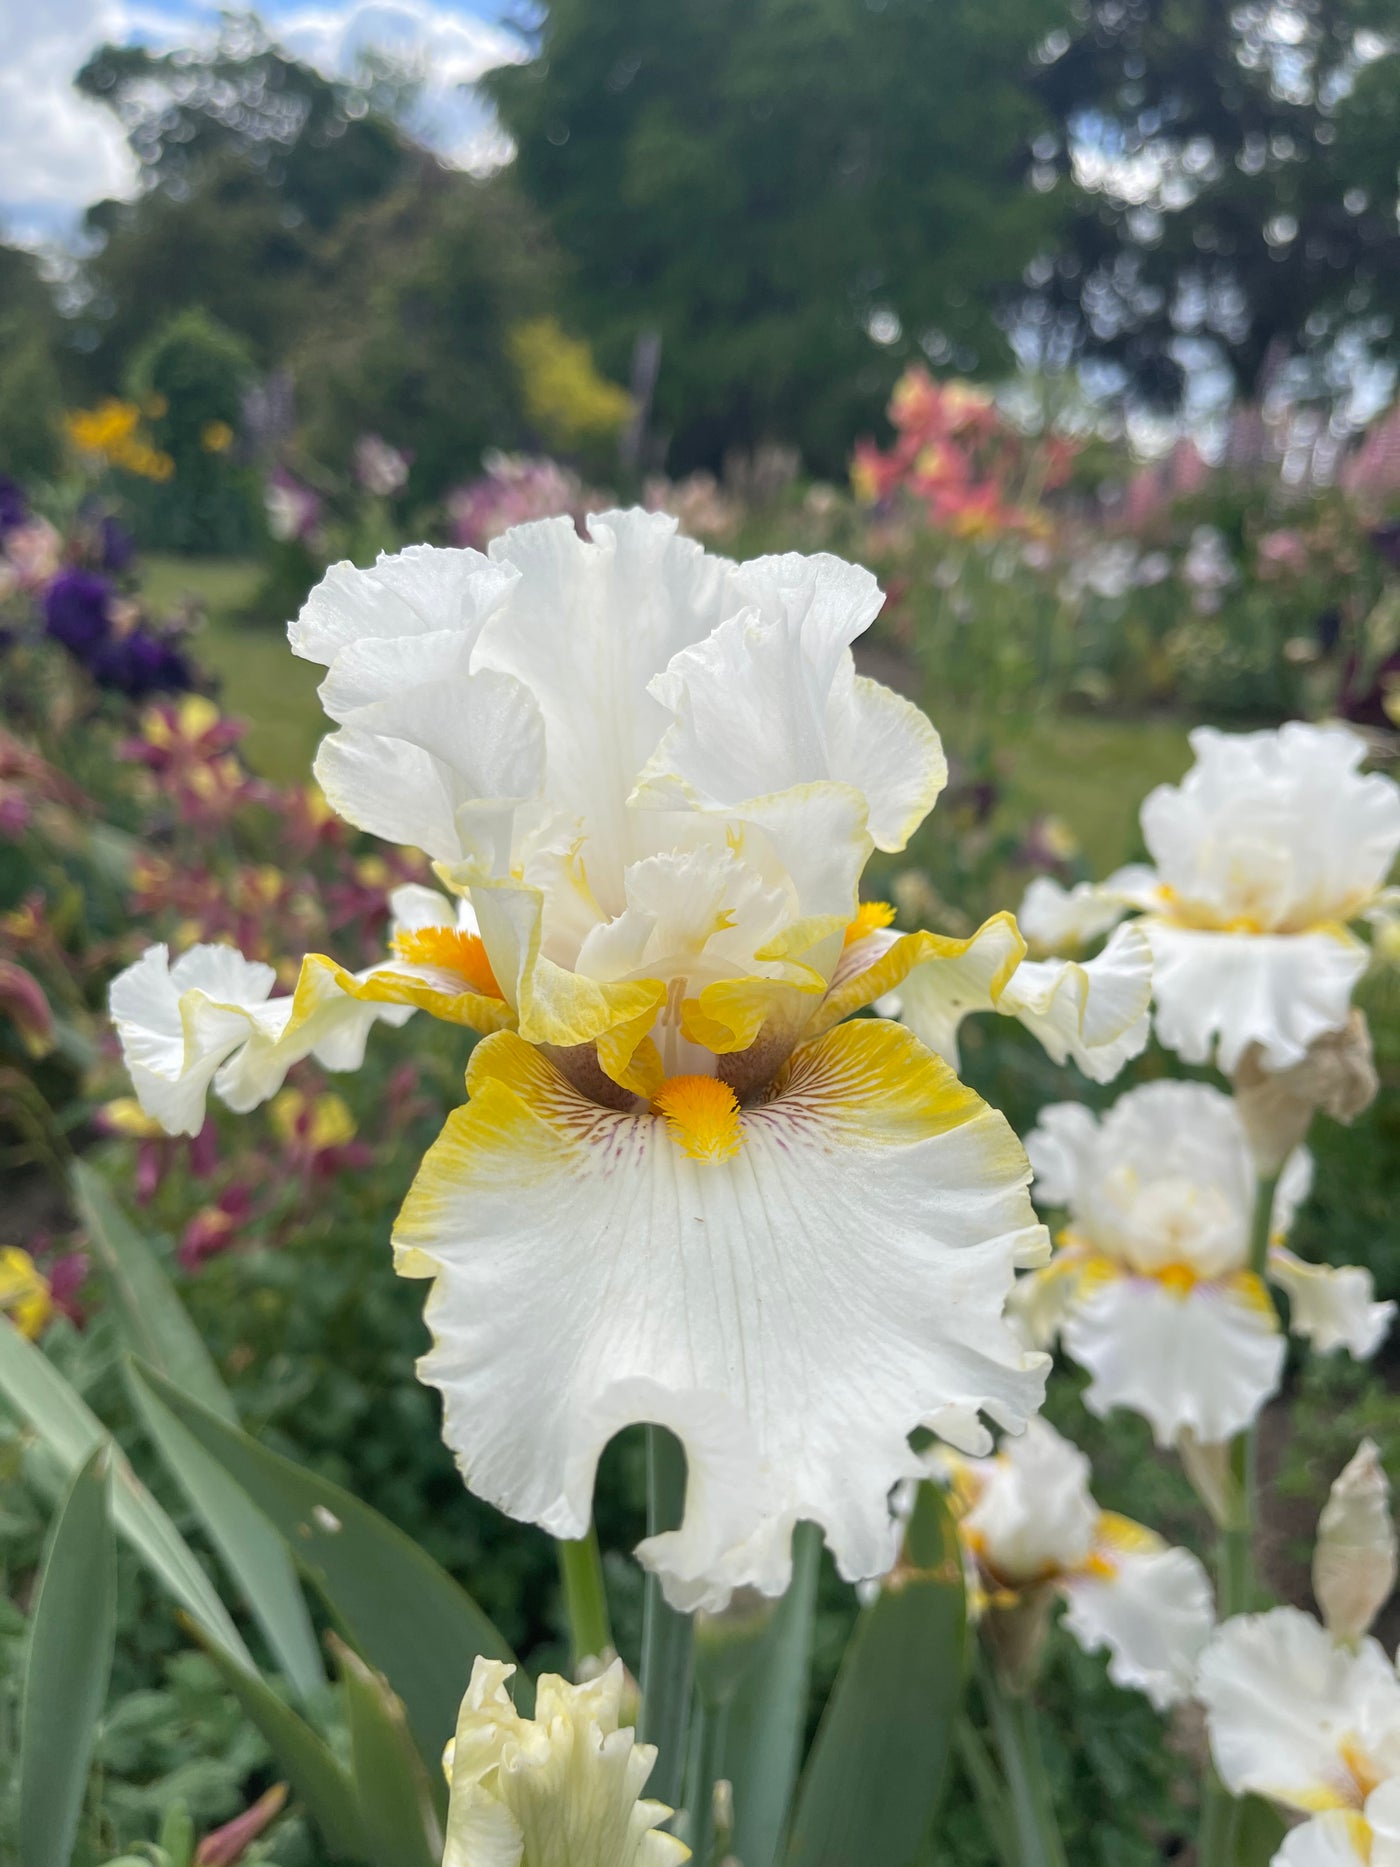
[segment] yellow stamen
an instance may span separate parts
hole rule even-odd
[[[733,1157],[744,1143],[739,1103],[732,1089],[716,1077],[697,1075],[677,1075],[666,1080],[652,1102],[653,1112],[664,1117],[673,1140],[693,1159],[718,1162]]]
[[[896,916],[896,909],[891,903],[877,900],[861,902],[855,917],[846,926],[843,944],[847,946],[875,931],[890,927]]]
[[[1163,1266],[1152,1274],[1157,1282],[1170,1294],[1178,1298],[1185,1298],[1191,1294],[1200,1280],[1198,1274],[1189,1264],[1178,1262]]]
[[[504,996],[495,978],[480,935],[449,927],[431,926],[401,933],[393,939],[392,946],[398,956],[411,964],[423,965],[454,974],[463,980],[467,989],[482,995],[500,999]]]

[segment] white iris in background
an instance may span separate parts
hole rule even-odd
[[[1273,1856],[1274,1867],[1400,1867],[1400,1679],[1368,1629],[1395,1584],[1396,1538],[1390,1515],[1388,1482],[1369,1440],[1336,1479],[1320,1518],[1313,1580],[1327,1625],[1292,1607],[1232,1619],[1220,1626],[1201,1660],[1197,1691],[1206,1712],[1212,1753],[1221,1778],[1235,1796],[1254,1793],[1308,1817]]]
[[[1197,1658],[1213,1627],[1213,1604],[1209,1581],[1198,1559],[1128,1519],[1099,1510],[1091,1495],[1088,1458],[1039,1418],[994,1458],[971,1460],[936,1453],[932,1464],[948,1477],[961,1540],[975,1574],[978,1594],[988,1608],[1011,1607],[1041,1591],[1052,1591],[1066,1602],[1064,1624],[1086,1652],[1107,1647],[1109,1675],[1117,1684],[1142,1691],[1159,1710],[1190,1696]]]
[[[1276,730],[1232,735],[1201,727],[1190,735],[1197,762],[1179,786],[1158,786],[1142,804],[1141,830],[1154,866],[1124,868],[1100,886],[1082,884],[1068,893],[1045,877],[1031,885],[1020,913],[1024,932],[1036,944],[1057,947],[1093,938],[1133,908],[1153,947],[1157,1035],[1163,1044],[1194,1064],[1215,1058],[1225,1073],[1233,1073],[1252,1044],[1266,1069],[1281,1070],[1300,1061],[1316,1038],[1345,1026],[1353,989],[1368,965],[1369,949],[1348,927],[1378,905],[1400,844],[1400,789],[1388,776],[1360,773],[1366,743],[1348,728],[1291,722]]]
[[[263,981],[180,979],[158,951],[117,982],[112,1001],[138,1091],[155,1114],[195,1120],[208,1084],[239,1107],[313,1045],[362,1045],[365,1021],[418,1008],[489,1033],[471,1056],[467,1099],[428,1154],[394,1231],[398,1269],[433,1280],[426,1311],[435,1341],[419,1370],[444,1396],[444,1433],[474,1491],[563,1539],[585,1532],[601,1449],[627,1423],[651,1420],[677,1432],[689,1463],[684,1522],[640,1549],[678,1607],[721,1606],[734,1587],[785,1588],[796,1521],[820,1523],[845,1576],[882,1575],[896,1553],[890,1489],[922,1469],[908,1436],[922,1426],[974,1453],[991,1445],[982,1415],[1015,1432],[1040,1403],[1046,1358],[1026,1351],[1002,1318],[1015,1270],[1044,1256],[1024,1152],[1009,1127],[908,1031],[875,1018],[840,1022],[906,980],[946,973],[955,1000],[969,961],[997,946],[993,1004],[1015,986],[1025,947],[1007,916],[968,941],[880,935],[881,912],[860,911],[857,885],[871,849],[900,850],[939,794],[946,772],[937,734],[917,708],[855,672],[850,649],[882,600],[869,573],[830,557],[778,556],[739,566],[708,556],[662,515],[593,517],[587,542],[564,519],[515,528],[482,554],[417,548],[365,571],[333,567],[291,628],[294,649],[328,667],[320,695],[338,729],[322,746],[316,772],[333,807],[364,830],[427,850],[457,904],[424,889],[399,890],[392,953],[359,976],[313,955],[292,998],[266,1003]],[[1147,947],[1141,940],[1105,967],[1030,970],[1015,1007],[1059,1054],[1114,1056],[1147,1007]]]
[[[1146,1417],[1159,1444],[1172,1445],[1187,1431],[1200,1443],[1219,1443],[1246,1427],[1278,1385],[1286,1345],[1266,1282],[1247,1269],[1257,1177],[1242,1123],[1231,1097],[1205,1084],[1159,1081],[1128,1091],[1101,1120],[1079,1104],[1057,1104],[1045,1109],[1027,1142],[1041,1202],[1069,1209],[1051,1264],[1018,1283],[1013,1305],[1037,1343],[1060,1338],[1067,1353],[1093,1376],[1085,1402],[1101,1416],[1121,1405]],[[1277,1186],[1267,1275],[1291,1300],[1291,1328],[1325,1351],[1344,1346],[1357,1357],[1373,1354],[1388,1328],[1394,1304],[1374,1302],[1370,1272],[1304,1263],[1281,1243],[1310,1182],[1311,1160],[1300,1149],[1286,1163]]]

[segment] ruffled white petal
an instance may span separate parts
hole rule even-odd
[[[193,1135],[203,1126],[208,1086],[231,1053],[248,1039],[252,1008],[264,1006],[276,982],[272,967],[248,961],[233,948],[210,944],[193,947],[171,965],[166,945],[153,946],[111,982],[109,1004],[133,1086],[143,1109],[169,1133]]]
[[[918,709],[883,687],[856,675],[848,644],[868,627],[883,599],[870,572],[832,557],[789,554],[736,567],[731,590],[741,608],[704,640],[678,653],[649,689],[673,720],[639,783],[638,797],[660,801],[691,797],[708,807],[730,807],[796,786],[828,781],[850,785],[866,797],[871,835],[881,849],[900,850],[946,783],[946,766],[938,736]]]
[[[1159,1040],[1189,1063],[1205,1063],[1214,1057],[1223,1073],[1233,1073],[1250,1045],[1258,1045],[1266,1068],[1284,1069],[1300,1061],[1315,1038],[1346,1025],[1353,989],[1369,964],[1366,945],[1340,930],[1287,934],[1254,934],[1185,928],[1152,915],[1139,921],[1151,940],[1155,974],[1156,1028]]]
[[[1084,947],[1117,925],[1133,906],[1152,898],[1156,887],[1155,872],[1138,864],[1117,871],[1103,883],[1081,882],[1067,890],[1050,876],[1038,876],[1029,884],[1017,914],[1018,923],[1031,946],[1040,953],[1051,954]]]
[[[1378,1643],[1366,1638],[1355,1651],[1337,1646],[1315,1619],[1287,1606],[1262,1615],[1237,1617],[1221,1625],[1201,1659],[1197,1690],[1207,1714],[1212,1752],[1220,1775],[1233,1794],[1255,1793],[1306,1813],[1329,1808],[1360,1808],[1362,1795],[1343,1746],[1359,1751],[1361,1760],[1372,1764],[1393,1745],[1400,1728],[1400,1682]]]
[[[679,1606],[718,1605],[740,1584],[775,1593],[787,1584],[791,1530],[800,1518],[822,1523],[843,1575],[881,1575],[895,1553],[889,1489],[921,1469],[906,1436],[923,1423],[977,1451],[988,1443],[978,1412],[1019,1430],[1042,1392],[1044,1358],[1021,1351],[1001,1317],[1014,1268],[1045,1248],[1023,1188],[1029,1172],[1011,1130],[898,1027],[860,1020],[800,1049],[766,1101],[739,1116],[742,1145],[727,1159],[692,1159],[657,1116],[620,1114],[582,1098],[541,1055],[507,1032],[479,1044],[468,1072],[471,1095],[426,1159],[395,1231],[400,1270],[436,1279],[426,1310],[435,1344],[419,1368],[445,1395],[445,1433],[472,1488],[514,1515],[571,1538],[588,1523],[596,1462],[607,1439],[630,1420],[661,1420],[684,1440],[691,1476],[682,1528],[641,1551]]]
[[[1279,1384],[1285,1353],[1284,1339],[1260,1286],[1237,1279],[1223,1284],[1199,1284],[1185,1297],[1153,1279],[1119,1275],[1081,1294],[1064,1321],[1062,1339],[1066,1352],[1093,1377],[1083,1399],[1101,1417],[1122,1406],[1148,1419],[1158,1445],[1170,1446],[1187,1427],[1204,1444],[1228,1439],[1250,1423]]]
[[[879,987],[892,996],[881,1008],[894,1010],[927,1048],[944,1059],[953,1068],[958,1068],[958,1032],[963,1018],[973,1013],[995,1009],[1008,983],[1024,959],[1025,945],[1013,918],[1005,913],[991,917],[968,941],[939,940],[932,936],[895,936],[888,960],[898,959],[902,949],[912,953],[924,950],[917,943],[925,940],[935,951],[902,973],[897,983]]]
[[[231,947],[194,947],[171,966],[166,946],[155,946],[112,982],[109,1005],[136,1093],[144,1110],[172,1134],[196,1134],[203,1125],[209,1087],[230,1107],[242,1113],[275,1095],[293,1064],[312,1054],[329,1071],[353,1070],[361,1064],[369,1031],[377,1021],[399,1026],[413,1013],[413,1003],[379,1003],[358,988],[373,974],[352,975],[317,955],[305,962],[294,994],[274,999],[269,996],[276,977],[271,968],[246,960]]]
[[[1289,722],[1278,730],[1232,735],[1201,727],[1190,736],[1197,763],[1178,787],[1162,786],[1149,795],[1141,811],[1143,835],[1164,884],[1197,915],[1211,914],[1219,925],[1246,919],[1263,930],[1294,933],[1355,918],[1380,890],[1400,848],[1400,789],[1389,777],[1357,771],[1366,754],[1366,741],[1346,727]]]
[[[1371,1832],[1371,1854],[1369,1867],[1400,1867],[1400,1774],[1393,1774],[1372,1792],[1366,1801],[1365,1818]]]
[[[1287,1293],[1290,1305],[1290,1329],[1325,1354],[1344,1347],[1354,1358],[1367,1359],[1374,1354],[1388,1334],[1395,1310],[1394,1301],[1374,1301],[1374,1281],[1369,1269],[1353,1266],[1338,1267],[1307,1262],[1282,1247],[1275,1247],[1269,1255],[1269,1277]]]
[[[1128,1536],[1105,1540],[1098,1563],[1064,1583],[1066,1627],[1087,1651],[1107,1647],[1109,1676],[1116,1684],[1143,1692],[1157,1709],[1164,1710],[1192,1695],[1197,1662],[1214,1626],[1213,1599],[1209,1581],[1199,1560],[1187,1550],[1161,1546],[1151,1535],[1131,1526]]]
[[[1089,1492],[1090,1468],[1086,1456],[1039,1417],[1029,1423],[1023,1436],[1008,1441],[999,1456],[974,1467],[979,1487],[975,1503],[963,1520],[963,1529],[991,1576],[1013,1588],[1078,1568],[1090,1554],[1100,1516]]]
[[[1009,979],[996,1008],[1015,1016],[1037,1037],[1056,1064],[1072,1060],[1092,1080],[1103,1083],[1115,1078],[1125,1063],[1145,1050],[1150,1034],[1150,1006],[1152,991],[1152,950],[1146,938],[1136,926],[1116,928],[1102,953],[1086,963],[1060,960],[1023,961]]]
[[[1046,1204],[1058,1206],[1075,1205],[1087,1201],[1089,1180],[1095,1169],[1099,1124],[1094,1112],[1079,1103],[1057,1103],[1043,1108],[1025,1144],[1034,1171],[1036,1195]]]
[[[1330,1811],[1307,1821],[1289,1832],[1279,1850],[1272,1858],[1272,1867],[1382,1867],[1373,1852],[1369,1824],[1353,1812]]]

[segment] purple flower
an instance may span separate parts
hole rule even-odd
[[[90,670],[98,683],[138,699],[158,692],[185,691],[193,685],[192,673],[184,657],[169,638],[155,634],[143,624],[138,624],[134,629],[101,645],[90,661]]]
[[[23,491],[17,482],[7,475],[0,474],[0,539],[7,532],[24,524],[28,517],[28,507]]]
[[[98,527],[101,568],[109,573],[118,574],[128,569],[134,557],[135,545],[132,536],[111,516],[103,516]]]
[[[46,632],[81,660],[89,661],[111,635],[111,588],[103,577],[87,571],[69,568],[54,578],[43,596]]]

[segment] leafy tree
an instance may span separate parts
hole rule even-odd
[[[435,168],[352,221],[324,255],[320,286],[290,360],[301,388],[307,437],[313,453],[327,462],[344,462],[359,432],[376,431],[413,455],[409,495],[432,499],[456,478],[477,472],[483,448],[519,445],[528,438],[522,411],[521,385],[509,343],[513,328],[549,310],[558,271],[551,244],[506,176],[482,182]]]
[[[1047,171],[1080,177],[1076,209],[1056,254],[1034,272],[1026,316],[1046,355],[1096,354],[1118,364],[1134,387],[1167,402],[1180,393],[1187,356],[1182,341],[1196,339],[1225,363],[1242,391],[1254,394],[1285,357],[1303,360],[1318,390],[1337,387],[1358,354],[1396,355],[1400,340],[1400,245],[1395,234],[1400,191],[1395,124],[1400,120],[1400,49],[1392,0],[1253,0],[1231,7],[1214,0],[1086,0],[1078,30],[1052,43],[1039,88],[1059,127],[1038,152]]]
[[[998,315],[1006,287],[1049,236],[1059,204],[1022,186],[1030,141],[1046,124],[1030,86],[1032,49],[1067,16],[1062,0],[650,0],[544,0],[534,59],[490,74],[487,83],[516,145],[519,181],[546,215],[572,267],[565,304],[597,347],[605,373],[625,379],[636,336],[653,329],[663,338],[656,410],[674,434],[673,465],[717,461],[726,448],[773,438],[799,441],[815,464],[838,469],[853,434],[876,418],[898,369],[919,352],[964,369],[997,367],[1008,354]]]
[[[32,476],[45,477],[57,471],[61,454],[60,421],[64,400],[60,369],[61,328],[58,312],[32,254],[0,244],[0,471],[22,479]]]

